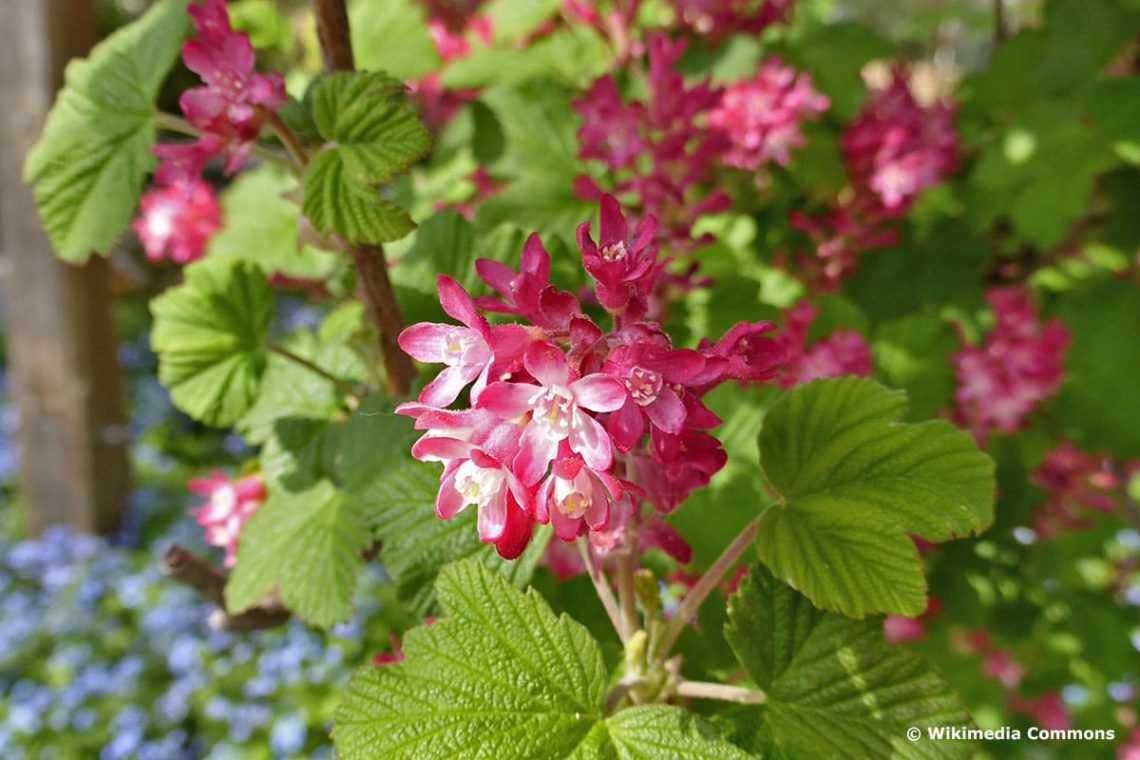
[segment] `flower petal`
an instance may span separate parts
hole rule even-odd
[[[628,397],[627,391],[622,383],[610,376],[599,373],[595,373],[587,376],[571,384],[570,388],[578,404],[584,408],[599,412],[608,412],[617,410],[624,405]]]
[[[570,369],[565,355],[558,347],[543,341],[531,344],[527,349],[524,358],[524,365],[527,371],[543,386],[553,386],[566,385],[570,377]]]
[[[610,439],[605,430],[597,420],[580,410],[575,409],[574,418],[569,437],[569,442],[572,450],[579,454],[590,468],[598,471],[608,469],[612,463],[612,448]]]

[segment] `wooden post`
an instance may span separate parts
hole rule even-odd
[[[108,263],[98,256],[85,266],[72,266],[59,262],[42,228],[31,191],[20,181],[24,159],[40,133],[46,115],[62,82],[63,67],[70,58],[86,54],[94,42],[97,25],[94,0],[0,0],[3,40],[0,50],[0,254],[4,260],[11,389],[20,414],[21,502],[26,506],[29,529],[35,534],[52,523],[68,523],[85,532],[107,533],[118,526],[130,482],[126,450],[123,390],[117,359],[117,342],[111,308]]]

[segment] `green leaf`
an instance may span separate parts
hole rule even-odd
[[[603,720],[602,707],[609,679],[599,646],[584,627],[565,616],[557,617],[533,589],[524,594],[510,586],[506,579],[474,561],[451,564],[440,573],[437,591],[446,615],[433,625],[413,629],[403,639],[405,662],[381,667],[364,667],[356,673],[334,719],[333,736],[339,758],[414,758],[418,760],[491,757],[510,759],[697,757],[713,760],[742,760],[749,756],[719,738],[708,723],[675,707],[651,706],[632,708]]]
[[[417,230],[411,248],[393,272],[393,278],[399,284],[434,294],[436,290],[436,277],[440,274],[450,275],[470,292],[480,283],[474,265],[476,259],[475,240],[472,225],[461,215],[450,209],[436,213],[424,220]]]
[[[333,479],[336,475],[337,458],[340,452],[340,438],[344,424],[324,419],[294,416],[284,416],[277,419],[273,426],[273,435],[266,442],[261,452],[260,461],[263,473],[268,481],[275,486],[287,491],[296,492],[307,490],[326,478]]]
[[[225,224],[209,241],[208,257],[230,257],[254,263],[266,272],[283,274],[292,278],[323,280],[334,271],[342,256],[298,243],[298,205],[282,196],[297,191],[297,184],[283,169],[268,164],[242,172],[221,195],[221,202]]]
[[[926,661],[904,648],[890,645],[884,639],[881,619],[858,621],[815,609],[810,602],[760,567],[753,568],[729,603],[725,635],[740,662],[768,698],[762,707],[740,709],[742,713],[760,722],[750,743],[769,750],[763,756],[775,758],[825,757],[830,758],[962,758],[970,756],[970,746],[963,742],[907,739],[907,728],[970,726],[969,716],[951,687]]]
[[[344,407],[344,398],[336,387],[327,379],[300,364],[277,353],[270,353],[256,401],[237,423],[238,432],[251,444],[262,445],[272,437],[276,420],[285,417],[292,417],[325,420],[337,414]],[[284,346],[291,352],[314,363],[347,382],[364,380],[364,370],[361,361],[352,350],[343,343],[344,336],[328,336],[323,328],[320,336],[308,331],[301,331],[290,335]]]
[[[61,257],[70,261],[85,261],[92,251],[107,253],[130,223],[146,177],[156,163],[150,149],[156,140],[154,101],[159,88],[180,51],[180,44],[188,29],[187,0],[169,0],[156,4],[143,18],[119,30],[95,47],[88,58],[70,62],[65,73],[65,84],[49,114],[42,137],[28,155],[24,168],[24,181],[33,184],[37,205],[49,238]]]
[[[907,407],[905,395],[863,378],[848,377],[811,382],[795,389],[769,409],[760,438],[761,462],[771,484],[783,498],[765,514],[756,540],[761,556],[771,569],[822,608],[859,618],[878,611],[915,617],[926,607],[925,584],[916,549],[907,534],[935,542],[979,532],[993,520],[994,470],[992,460],[978,449],[970,436],[942,419],[913,425],[901,422]]]
[[[959,339],[950,325],[940,318],[926,315],[914,315],[909,317],[882,324],[875,333],[872,345],[877,371],[887,386],[906,390],[911,402],[910,419],[926,419],[951,406],[955,382],[952,365],[948,357],[959,348]]]
[[[384,71],[402,80],[418,79],[437,69],[441,62],[427,27],[426,11],[421,5],[411,0],[388,0],[384,3],[356,2],[350,8],[350,25],[357,66],[364,70]]]
[[[380,196],[379,185],[389,182],[431,149],[431,135],[401,98],[402,84],[382,74],[340,72],[318,82],[313,93],[314,118],[318,131],[327,143],[308,165],[305,173],[303,211],[317,230],[324,234],[336,234],[358,243],[378,244],[400,239],[415,227],[405,210]]]
[[[1108,281],[1074,293],[1060,304],[1059,316],[1072,333],[1072,342],[1066,367],[1066,381],[1057,403],[1058,413],[1066,431],[1081,448],[1090,451],[1106,450],[1123,459],[1140,458],[1140,436],[1135,422],[1140,418],[1140,396],[1136,392],[1136,368],[1140,366],[1140,294],[1134,284],[1126,281]]]
[[[375,244],[398,240],[416,228],[408,213],[398,205],[382,198],[378,190],[367,182],[359,182],[348,173],[342,158],[336,150],[319,153],[309,164],[305,174],[305,192],[303,212],[317,230],[325,234],[337,234],[354,242]]]
[[[494,39],[498,42],[513,43],[526,37],[534,32],[559,11],[559,0],[492,0],[486,4],[483,10],[493,23]]]
[[[549,528],[540,528],[521,557],[513,561],[501,560],[492,545],[482,543],[478,537],[475,509],[470,508],[448,521],[441,520],[434,511],[440,473],[438,464],[418,462],[410,457],[410,448],[416,436],[410,419],[392,414],[387,401],[374,396],[361,405],[348,422],[343,441],[343,466],[347,490],[361,506],[375,534],[382,542],[381,559],[386,570],[396,582],[399,596],[421,615],[431,614],[437,607],[433,586],[441,567],[454,560],[474,558],[499,569],[516,586],[521,588],[529,582],[552,537]]]
[[[325,480],[303,493],[273,492],[243,528],[236,566],[225,587],[226,608],[232,613],[239,613],[257,604],[276,589],[285,606],[310,624],[325,627],[347,620],[351,613],[357,571],[362,563],[362,554],[372,540],[358,505]]]
[[[274,312],[274,297],[261,272],[248,264],[231,260],[208,258],[184,269],[185,281],[152,301],[151,308],[155,320],[151,338],[152,345],[159,358],[159,381],[169,389],[174,404],[194,418],[214,426],[230,426],[251,407],[258,393],[266,359],[265,341]]]

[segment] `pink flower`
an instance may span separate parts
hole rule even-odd
[[[543,482],[538,492],[536,502],[536,518],[540,524],[552,523],[556,536],[565,541],[571,541],[591,530],[603,530],[608,523],[611,503],[622,500],[623,492],[622,483],[606,472],[599,472],[587,466],[581,457],[572,453],[564,439],[550,474]]]
[[[604,427],[587,412],[612,412],[624,404],[626,396],[625,388],[611,377],[597,373],[574,379],[565,355],[556,347],[547,343],[535,343],[528,348],[524,357],[524,367],[539,385],[500,382],[489,385],[480,397],[478,407],[506,419],[530,417],[524,422],[519,448],[512,467],[524,484],[535,484],[541,479],[563,440],[567,440],[570,450],[579,455],[591,469],[600,471],[609,469],[612,462],[612,446]]]
[[[188,485],[189,491],[207,498],[206,503],[190,512],[205,530],[207,544],[226,548],[224,564],[228,569],[236,565],[238,540],[242,529],[248,520],[264,501],[266,497],[264,482],[260,476],[247,476],[233,482],[220,472],[215,472],[208,478],[191,480]]]
[[[764,335],[775,329],[774,323],[761,321],[755,323],[739,322],[713,345],[707,339],[703,339],[698,350],[703,354],[706,360],[705,368],[699,380],[694,381],[694,385],[700,385],[703,392],[729,380],[749,382],[771,379],[777,372],[785,357],[785,348],[779,343]]]
[[[1127,743],[1117,748],[1117,760],[1140,760],[1140,728],[1134,728],[1128,738]]]
[[[983,674],[988,677],[993,678],[1001,682],[1006,689],[1011,690],[1016,689],[1026,672],[1025,668],[1015,661],[1011,653],[1001,650],[993,650],[986,655],[983,667]]]
[[[996,326],[980,347],[968,346],[952,357],[959,385],[955,393],[959,417],[981,441],[993,431],[1009,433],[1020,429],[1025,419],[1039,403],[1055,394],[1063,382],[1063,363],[1070,339],[1069,331],[1058,321],[1054,320],[1041,327],[1027,293],[1020,288],[993,289],[985,296],[994,309]]]
[[[189,123],[203,135],[196,143],[171,149],[160,146],[154,150],[164,161],[174,161],[173,166],[161,166],[157,174],[160,182],[197,177],[207,161],[225,151],[229,152],[224,166],[227,174],[234,174],[248,158],[259,135],[268,113],[280,109],[287,101],[283,77],[277,73],[265,75],[256,73],[254,51],[247,35],[233,31],[224,0],[204,0],[187,8],[196,29],[196,37],[183,45],[183,59],[189,69],[201,77],[206,86],[187,90],[180,97],[180,106]]]
[[[498,293],[501,299],[489,296],[476,299],[476,305],[486,311],[518,315],[538,326],[554,333],[564,333],[568,331],[571,318],[581,313],[581,307],[574,296],[550,284],[550,258],[538,236],[533,233],[527,240],[521,255],[519,273],[515,272],[500,262],[482,258],[476,262],[476,270],[480,278]]]
[[[197,179],[149,190],[140,201],[141,215],[134,223],[134,229],[144,247],[147,258],[156,261],[166,258],[183,265],[204,256],[208,240],[222,227],[221,210],[210,185]]]
[[[686,428],[680,434],[672,435],[652,428],[650,439],[652,457],[638,456],[633,458],[636,482],[643,487],[650,502],[661,512],[667,514],[683,503],[693,491],[707,486],[714,474],[724,467],[727,461],[727,456],[717,439],[709,434]]]
[[[674,350],[642,337],[637,342],[615,348],[608,357],[603,371],[622,381],[628,393],[627,401],[608,418],[608,429],[616,446],[623,452],[631,449],[639,442],[645,429],[645,420],[664,433],[679,434],[686,423],[688,413],[682,397],[683,387],[701,375],[707,362],[699,352],[691,350]]]
[[[896,644],[908,643],[921,640],[925,637],[925,624],[919,619],[888,615],[884,621],[884,636],[889,643]]]
[[[1037,727],[1047,730],[1062,730],[1072,728],[1072,719],[1060,693],[1054,689],[1043,693],[1033,698],[1022,698],[1016,695],[1010,697],[1010,705],[1011,709],[1029,716]]]
[[[830,100],[813,90],[810,74],[798,72],[775,57],[762,64],[755,78],[729,86],[723,93],[719,105],[708,113],[709,125],[726,133],[732,146],[724,156],[725,164],[753,171],[772,160],[784,167],[789,163],[792,149],[802,147],[807,143],[799,127],[804,121],[815,120],[830,106]]]
[[[602,160],[611,177],[606,180],[613,194],[637,199],[643,216],[656,217],[668,244],[685,251],[693,248],[691,233],[692,221],[703,214],[726,210],[732,203],[725,192],[711,187],[714,167],[729,143],[722,131],[709,129],[703,124],[705,112],[716,105],[721,95],[706,82],[687,87],[683,77],[675,68],[688,43],[654,32],[646,38],[648,65],[648,96],[644,102],[624,102],[612,77],[601,78],[573,107],[584,119],[579,134],[580,158]],[[584,174],[575,184],[575,193],[582,199],[601,199],[606,193],[593,178]]]
[[[436,501],[436,514],[447,521],[473,504],[477,510],[477,524],[480,540],[494,544],[504,558],[514,558],[525,548],[533,532],[533,490],[522,484],[509,467],[519,451],[519,426],[511,424],[503,424],[498,416],[478,409],[458,411],[435,409],[417,403],[398,406],[395,412],[416,418],[415,427],[426,432],[413,447],[412,454],[417,460],[441,462],[444,466]]]
[[[884,89],[872,91],[859,117],[847,129],[842,138],[844,156],[852,182],[856,188],[872,192],[886,209],[900,214],[906,210],[921,190],[939,183],[956,170],[958,159],[958,139],[953,126],[954,108],[944,104],[935,104],[927,110],[918,105],[910,91],[905,70],[896,66],[890,85]]]
[[[584,223],[577,229],[577,243],[583,255],[583,267],[597,282],[596,293],[599,303],[608,311],[615,314],[627,314],[632,318],[640,318],[647,311],[647,300],[664,265],[657,262],[658,246],[652,242],[658,227],[654,216],[646,216],[637,226],[631,239],[628,235],[628,224],[615,198],[608,194],[602,197],[600,207],[599,241],[596,245],[590,234],[590,223]]]
[[[817,314],[809,302],[803,301],[787,312],[785,326],[779,337],[787,353],[784,365],[780,371],[779,383],[783,387],[790,387],[816,379],[849,375],[870,376],[873,370],[873,360],[870,346],[858,332],[846,330],[836,330],[828,337],[817,341],[809,348],[805,346],[807,333]]]
[[[446,368],[424,388],[419,398],[420,403],[430,406],[443,407],[454,401],[465,387],[474,381],[471,391],[472,401],[476,401],[486,384],[493,365],[507,367],[517,362],[528,340],[524,330],[517,326],[490,327],[486,319],[476,311],[474,302],[458,283],[445,274],[436,278],[440,301],[445,312],[462,323],[465,327],[431,323],[419,323],[404,330],[397,340],[402,349],[418,361],[445,364]],[[492,345],[498,348],[498,363]]]
[[[1038,535],[1044,538],[1056,537],[1064,531],[1091,526],[1089,521],[1082,517],[1084,508],[1112,514],[1118,509],[1116,494],[1119,487],[1118,478],[1111,468],[1111,461],[1106,457],[1088,454],[1079,450],[1069,441],[1061,441],[1045,458],[1033,475],[1033,480],[1047,492],[1047,500],[1034,515],[1034,526]]]

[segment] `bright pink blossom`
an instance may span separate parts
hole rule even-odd
[[[524,359],[525,370],[537,381],[537,385],[500,382],[489,385],[480,397],[478,406],[507,419],[529,417],[523,425],[523,431],[513,468],[524,483],[533,485],[541,479],[563,440],[568,441],[570,450],[579,455],[593,470],[608,470],[612,462],[612,444],[604,428],[589,412],[610,412],[622,407],[626,398],[625,388],[611,377],[598,373],[575,379],[564,354],[549,343],[535,343],[527,349]]]
[[[921,191],[939,183],[956,170],[958,159],[958,138],[953,126],[954,108],[941,102],[925,109],[917,103],[911,93],[904,68],[895,68],[890,86],[871,92],[860,115],[847,129],[842,138],[844,156],[852,182],[858,190],[870,190],[885,209],[902,214]]]
[[[192,180],[154,188],[145,193],[140,202],[141,215],[134,223],[133,227],[143,246],[148,259],[155,261],[165,259],[184,264],[200,259],[205,253],[208,241],[220,228],[222,223],[220,206],[210,185],[199,180]]]
[[[600,304],[609,312],[639,318],[646,313],[648,298],[664,265],[658,263],[658,245],[653,243],[657,230],[657,221],[651,214],[640,221],[630,238],[627,222],[615,198],[607,194],[601,198],[600,209],[599,240],[596,244],[590,234],[590,223],[584,223],[577,229],[577,242],[583,256],[583,266],[596,282],[596,295]]]
[[[965,425],[982,441],[993,431],[1010,433],[1020,429],[1025,419],[1039,403],[1054,395],[1062,385],[1064,360],[1071,334],[1057,319],[1040,326],[1027,292],[1019,288],[992,289],[985,297],[994,310],[995,328],[985,339],[982,346],[967,346],[951,358],[955,366],[958,385],[955,395],[959,415]]]
[[[517,364],[528,341],[525,331],[517,325],[491,327],[483,316],[477,312],[473,300],[451,277],[440,275],[437,281],[440,302],[445,312],[462,323],[465,327],[443,324],[419,323],[404,330],[398,340],[402,349],[418,361],[445,364],[446,368],[424,388],[419,398],[420,403],[430,406],[444,407],[454,401],[465,387],[475,381],[471,391],[472,401],[476,401],[485,386],[493,366],[503,371]]]
[[[763,63],[754,78],[731,85],[723,92],[719,103],[708,115],[709,126],[726,132],[732,145],[724,157],[725,164],[743,169],[755,170],[772,161],[784,167],[789,163],[792,150],[804,146],[807,142],[800,129],[802,122],[816,120],[830,105],[829,99],[814,90],[810,74],[798,72],[775,57]]]
[[[519,272],[515,272],[503,263],[483,258],[476,262],[476,270],[480,278],[498,293],[500,298],[487,296],[477,299],[476,305],[485,311],[517,315],[550,332],[560,334],[568,331],[572,317],[581,313],[581,306],[573,295],[550,284],[550,258],[537,234],[532,234],[527,240],[521,255]]]
[[[1083,512],[1088,509],[1111,514],[1118,509],[1117,493],[1120,486],[1119,479],[1112,469],[1112,462],[1106,457],[1082,452],[1069,441],[1061,441],[1044,459],[1033,475],[1033,480],[1047,492],[1047,502],[1036,510],[1033,527],[1041,538],[1053,538],[1068,530],[1089,527],[1091,523]]]
[[[1015,690],[1026,673],[1026,669],[1014,659],[1011,652],[995,649],[986,654],[983,666],[983,675],[998,680],[1008,690]]]
[[[266,494],[264,482],[260,476],[249,476],[232,481],[221,472],[214,472],[207,478],[191,480],[188,485],[190,491],[207,499],[206,503],[190,512],[205,530],[207,544],[226,548],[224,565],[231,569],[236,563],[239,536],[244,525],[265,500]]]
[[[690,232],[693,220],[703,214],[722,211],[732,205],[726,193],[712,185],[714,167],[729,143],[722,131],[710,129],[704,124],[706,112],[718,103],[721,94],[706,82],[688,86],[676,66],[688,43],[653,32],[646,37],[648,65],[648,96],[645,101],[624,102],[613,78],[602,77],[573,106],[583,119],[579,133],[580,157],[603,160],[610,176],[605,180],[613,194],[637,199],[642,215],[655,217],[668,244],[685,251],[695,245]],[[575,193],[583,199],[600,200],[607,192],[591,177],[583,174],[575,184]]]
[[[202,78],[206,86],[187,90],[181,95],[179,103],[187,121],[203,135],[196,143],[158,147],[155,152],[164,161],[157,174],[158,181],[165,183],[180,179],[196,179],[207,161],[225,151],[227,155],[224,168],[227,174],[234,174],[248,158],[269,114],[281,108],[288,101],[281,74],[258,74],[255,69],[255,53],[247,35],[233,31],[224,0],[204,0],[188,7],[197,35],[183,45],[183,59],[188,68]]]
[[[552,523],[556,536],[569,542],[591,530],[604,530],[609,520],[611,504],[622,499],[624,489],[619,480],[605,472],[600,472],[586,465],[582,457],[572,453],[564,439],[549,475],[543,482],[538,492],[536,502],[536,516],[539,523]]]
[[[630,451],[641,439],[647,423],[666,433],[679,434],[687,421],[688,412],[682,396],[683,386],[691,382],[703,372],[707,360],[699,352],[691,350],[675,350],[645,337],[631,344],[619,346],[610,352],[603,371],[624,383],[628,394],[625,404],[609,416],[608,429],[617,448],[622,451]]]
[[[808,330],[817,316],[817,310],[807,301],[802,301],[786,313],[786,324],[778,336],[786,352],[785,362],[780,371],[779,382],[782,387],[790,387],[816,379],[849,375],[870,376],[873,370],[873,360],[870,346],[858,332],[851,330],[836,330],[826,338],[816,341],[809,348],[806,344]]]

